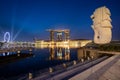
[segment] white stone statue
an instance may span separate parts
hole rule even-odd
[[[94,31],[94,43],[99,44],[103,44],[110,43],[112,36],[111,27],[112,29],[111,21],[111,17],[110,19],[111,14],[109,10],[109,9],[104,6],[102,7],[101,7],[95,10],[96,11],[92,14],[94,15],[91,15],[91,19],[93,20],[93,24],[92,27]]]

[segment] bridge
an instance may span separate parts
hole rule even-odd
[[[15,52],[20,53],[20,51],[25,50],[33,51],[31,50],[34,48],[30,47],[25,47],[27,48],[22,47],[18,47],[16,48],[12,48],[0,49],[0,53],[4,53],[11,52]]]
[[[14,52],[20,53],[20,51],[25,50],[32,51],[32,50],[34,47],[34,42],[11,42],[5,43],[7,42],[1,42],[0,47],[0,53]]]

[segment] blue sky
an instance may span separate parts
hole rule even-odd
[[[71,33],[70,34],[72,39],[93,39],[93,31],[91,27],[92,23],[92,21],[90,18],[91,15],[95,9],[99,7],[104,6],[108,7],[110,9],[112,16],[111,14],[113,29],[112,28],[113,36],[113,40],[120,40],[120,16],[120,4],[119,6],[120,1],[118,0],[0,0],[0,40],[3,40],[3,36],[5,32],[12,32],[13,38],[15,38],[15,41],[33,41],[34,38],[45,39],[45,40],[49,39],[49,32],[46,31],[46,29],[70,29],[71,31]]]

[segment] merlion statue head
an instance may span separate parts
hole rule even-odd
[[[103,7],[97,8],[91,16],[92,21],[93,19],[93,23],[92,27],[94,31],[94,43],[99,44],[103,44],[110,43],[112,36],[111,27],[112,29],[111,21],[111,17],[110,19],[111,14],[109,10],[109,9],[104,6]]]

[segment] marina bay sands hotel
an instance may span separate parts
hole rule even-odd
[[[92,40],[77,40],[79,39],[75,40],[71,40],[70,37],[70,30],[68,29],[61,29],[63,30],[59,29],[48,29],[47,32],[48,30],[50,34],[49,38],[50,39],[46,41],[42,40],[35,40],[35,47],[38,48],[53,47],[53,46],[58,47],[64,47],[68,45],[70,47],[75,47],[73,48],[85,46],[87,43],[92,42]]]
[[[57,41],[64,41],[62,40],[67,41],[70,39],[70,30],[69,29],[61,30],[56,30],[48,29],[50,30],[46,30],[50,32],[50,41],[55,41],[55,36],[54,36],[56,31],[57,34]],[[64,39],[63,37],[62,33],[63,34],[64,32]]]

